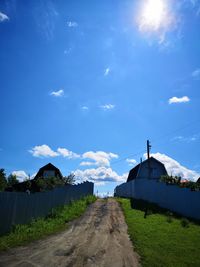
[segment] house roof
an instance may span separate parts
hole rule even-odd
[[[127,182],[132,181],[130,180],[136,179],[139,170],[142,165],[143,164],[148,161],[148,159],[147,159],[143,161],[130,170],[127,180]],[[155,161],[164,166],[165,169],[165,165],[161,162],[155,158],[154,157],[150,157],[149,160],[150,160],[153,161],[151,160]]]
[[[128,176],[127,181],[128,182],[136,178],[137,176],[140,165],[139,163],[138,165],[137,165],[132,169],[130,171]]]
[[[6,191],[14,191],[25,192],[27,188],[34,192],[38,192],[40,191],[40,187],[37,184],[37,179],[41,177],[43,177],[43,172],[46,171],[55,171],[55,176],[60,178],[61,179],[63,178],[62,174],[59,169],[52,164],[50,163],[48,163],[48,164],[40,168],[38,172],[34,178],[34,179],[14,184],[12,187],[8,187],[7,186]]]
[[[43,177],[43,172],[45,171],[49,171],[47,170],[51,171],[55,171],[56,176],[58,175],[61,179],[63,176],[59,169],[52,164],[50,163],[49,163],[44,166],[40,168],[38,172],[34,178],[35,179],[40,178],[38,177]]]

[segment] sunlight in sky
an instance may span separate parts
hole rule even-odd
[[[50,162],[60,170],[64,176],[74,173],[78,182],[89,180],[94,182],[96,191],[102,195],[112,194],[116,185],[126,181],[130,169],[138,163],[146,151],[146,139],[152,142],[152,154],[169,167],[169,174],[178,175],[182,173],[184,179],[189,178],[195,181],[200,175],[200,161],[199,157],[200,137],[200,121],[198,112],[200,104],[200,0],[176,0],[84,1],[80,0],[56,1],[26,1],[0,0],[0,91],[1,107],[0,118],[1,122],[0,143],[0,168],[5,168],[6,175],[15,174],[21,182],[34,175],[41,167]]]
[[[140,31],[157,31],[161,29],[161,28],[165,28],[169,26],[170,22],[169,10],[168,1],[166,0],[145,0],[142,6],[141,12],[139,14],[138,22]]]

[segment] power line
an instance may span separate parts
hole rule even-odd
[[[193,121],[172,131],[167,133],[167,134],[162,135],[159,137],[155,139],[153,139],[154,144],[155,144],[154,148],[157,147],[158,144],[162,144],[162,143],[167,141],[163,141],[163,139],[177,132],[187,128],[192,125],[196,124],[196,123],[200,122],[199,118],[198,120]],[[130,154],[120,159],[113,162],[112,161],[112,165],[115,164],[119,163],[120,162],[125,160],[130,157],[134,157],[142,153],[146,152],[147,151],[143,149],[143,150],[140,151],[133,154]],[[160,143],[159,140],[160,140],[162,139],[162,140]]]
[[[134,157],[138,155],[142,155],[140,154],[145,152],[147,151],[143,149],[143,150],[140,151],[136,153],[127,155],[127,156],[113,162],[112,161],[112,165],[115,164],[119,163],[120,162],[125,160],[130,157]]]

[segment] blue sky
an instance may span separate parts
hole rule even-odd
[[[89,179],[95,182],[95,189],[102,193],[111,192],[116,185],[125,181],[128,171],[140,161],[140,157],[145,158],[146,140],[150,138],[153,155],[166,164],[169,173],[180,174],[185,178],[197,179],[200,172],[199,150],[200,146],[200,122],[199,118],[200,86],[200,0],[186,0],[102,1],[33,1],[1,0],[0,5],[0,88],[1,110],[0,167],[5,168],[7,174],[14,172],[22,179],[28,174],[33,175],[40,167],[49,162],[57,166],[65,176],[74,171],[78,181]]]

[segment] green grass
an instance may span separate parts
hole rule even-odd
[[[88,205],[92,203],[96,200],[96,196],[89,196],[77,201],[71,202],[71,204],[63,206],[53,209],[51,213],[45,218],[40,218],[31,222],[30,224],[22,225],[16,225],[10,233],[6,235],[0,237],[0,250],[6,250],[6,249],[27,243],[31,241],[39,239],[48,235],[62,230],[67,228],[67,224],[68,222],[77,218],[84,213]]]
[[[155,214],[147,215],[146,220],[144,217],[144,211],[133,209],[131,207],[130,199],[126,199],[118,198],[124,212],[126,222],[128,226],[128,231],[131,239],[136,250],[141,257],[142,266],[147,267],[159,267],[200,267],[200,226],[189,221],[189,227],[183,227],[181,219],[172,217],[172,220],[167,220],[168,216],[163,214]]]

